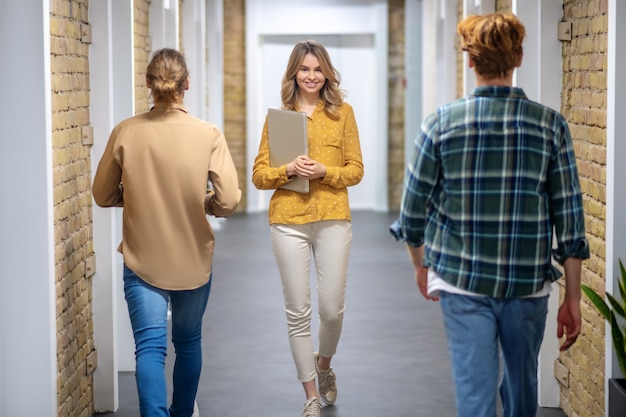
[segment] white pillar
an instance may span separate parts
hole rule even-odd
[[[134,370],[134,344],[123,294],[122,275],[122,257],[116,250],[121,238],[121,209],[101,208],[94,204],[93,211],[93,238],[97,265],[93,283],[94,336],[98,357],[98,365],[94,373],[94,398],[96,411],[115,411],[118,407],[118,370]],[[94,128],[94,144],[92,148],[92,176],[96,170],[112,129],[116,124],[134,114],[133,0],[107,0],[91,3],[89,10],[93,41],[90,47],[91,100],[90,109],[91,121]]]
[[[422,108],[423,118],[433,112],[439,107],[456,99],[457,95],[456,86],[457,62],[457,53],[455,47],[457,17],[455,0],[423,1],[422,25],[423,29],[422,46],[423,55],[422,60],[422,85],[423,93]]]
[[[208,60],[207,89],[208,87],[208,120],[216,125],[222,130],[224,129],[224,112],[223,105],[224,101],[223,58],[223,0],[207,0],[206,10],[207,14],[206,21],[207,26]]]
[[[475,14],[486,14],[495,12],[495,0],[464,0],[463,9],[463,17]],[[463,53],[463,78],[464,80],[463,95],[468,95],[473,91],[476,85],[476,80],[472,69],[468,68],[468,58],[467,53]]]
[[[624,43],[626,28],[623,23],[626,18],[626,4],[621,0],[608,0],[608,48],[607,93],[607,122],[606,213],[606,291],[619,298],[619,291],[616,277],[620,276],[618,260],[621,259],[626,264],[626,237],[622,231],[626,230],[626,218],[623,211],[626,206],[626,188],[623,183],[626,176],[626,143],[623,139],[623,133],[626,128],[626,122],[624,118],[626,111],[626,81],[621,74],[622,70],[626,70],[626,47]],[[605,379],[624,377],[621,373],[613,347],[610,329],[608,323],[605,330],[606,337],[605,354]],[[608,402],[605,402],[605,410],[608,410]]]
[[[182,12],[184,24],[182,29],[183,33],[182,38],[184,47],[183,48],[188,69],[190,73],[190,89],[185,92],[184,103],[190,114],[207,121],[208,112],[207,105],[207,45],[206,8],[205,4],[206,0],[186,0],[183,4],[183,8]]]
[[[562,78],[562,65],[561,44],[557,37],[557,25],[562,16],[562,5],[558,2],[534,0],[513,1],[512,10],[524,24],[526,29],[526,38],[524,42],[524,55],[522,66],[515,71],[514,85],[523,88],[529,99],[539,102],[559,112],[561,104]],[[555,284],[554,291],[550,294],[548,313],[542,346],[540,351],[538,375],[539,385],[538,402],[541,407],[558,407],[560,403],[560,387],[554,375],[554,364],[559,355],[559,341],[556,337],[557,327],[557,314],[559,303],[559,293],[558,288]]]
[[[422,93],[423,89],[422,82],[422,40],[423,36],[422,4],[422,0],[406,0],[405,17],[405,69],[407,84],[406,83],[405,106],[405,165],[409,165],[414,149],[414,141],[419,130],[422,120]]]
[[[154,51],[165,48],[179,49],[179,4],[178,0],[151,0],[149,16],[150,26],[149,30],[152,43],[152,50]]]
[[[439,12],[436,1],[422,1],[422,72],[421,70],[422,77],[422,119],[436,110],[439,104],[437,97],[436,78],[437,80],[437,23],[439,19]]]
[[[115,411],[118,407],[118,371],[116,342],[117,338],[117,308],[116,304],[118,276],[115,269],[113,243],[115,236],[111,226],[115,220],[114,212],[97,207],[94,202],[93,209],[94,246],[97,265],[93,281],[94,340],[98,355],[98,365],[94,372],[94,406],[96,411]],[[112,68],[113,62],[112,19],[111,0],[92,3],[89,8],[89,18],[92,29],[92,43],[90,47],[90,58],[91,100],[90,107],[91,121],[94,128],[94,144],[92,148],[92,175],[95,174],[96,168],[106,144],[107,138],[113,123],[113,89]]]
[[[385,86],[389,79],[388,70],[388,18],[389,14],[387,1],[380,1],[372,6],[374,10],[375,22],[373,30],[374,32],[375,51],[377,64],[376,73],[376,84]],[[375,180],[373,184],[378,195],[375,199],[375,204],[369,208],[379,212],[386,212],[388,208],[388,140],[377,140],[373,149],[376,157],[373,161],[374,163],[373,172]],[[388,88],[377,88],[375,91],[376,102],[380,105],[377,112],[376,137],[381,138],[387,138],[389,126],[388,115]],[[367,160],[366,156],[363,160]]]
[[[52,150],[50,40],[50,1],[39,1],[0,1],[0,53],[4,64],[0,68],[0,129],[2,136],[0,143],[0,178],[2,178],[0,212],[0,276],[3,280],[0,301],[0,416],[57,416],[57,372],[53,202],[52,195]]]

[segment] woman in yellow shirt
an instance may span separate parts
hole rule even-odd
[[[252,180],[256,188],[265,190],[276,189],[270,201],[269,214],[272,244],[282,282],[290,346],[296,365],[298,378],[303,384],[306,400],[302,417],[319,417],[321,413],[320,397],[328,406],[335,403],[337,392],[335,375],[330,365],[331,359],[336,352],[342,326],[349,254],[352,238],[351,221],[347,187],[358,184],[363,176],[363,166],[357,126],[352,107],[344,101],[344,92],[339,88],[340,76],[332,64],[325,46],[316,41],[309,40],[297,43],[292,51],[282,81],[281,96],[283,109],[307,113],[308,154],[299,156],[289,163],[278,167],[269,166],[268,124],[266,119],[257,157],[254,164]],[[309,282],[311,253],[314,259],[317,276],[318,306],[320,322],[318,351],[314,352],[310,327],[311,319],[311,296]],[[296,177],[309,179],[309,193],[304,193],[278,188]],[[316,373],[319,381],[316,387]]]

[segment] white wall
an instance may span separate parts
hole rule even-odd
[[[626,237],[622,231],[626,230],[626,218],[623,211],[626,206],[626,188],[624,180],[626,176],[626,143],[623,139],[623,133],[626,129],[626,81],[622,75],[626,67],[626,46],[623,41],[626,36],[626,28],[623,23],[626,18],[626,4],[621,0],[609,0],[608,21],[608,66],[607,89],[607,123],[606,210],[606,290],[617,297],[619,293],[616,277],[620,276],[618,260],[621,259],[626,264]],[[605,372],[606,378],[619,378],[621,373],[614,351],[610,334],[610,328],[607,323],[605,331],[606,337],[605,360]]]
[[[0,276],[3,280],[0,295],[0,399],[0,416],[57,416],[56,379],[57,373],[54,247],[52,188],[52,167],[50,53],[50,1],[38,1],[0,1],[0,54],[4,63],[0,68],[0,133],[0,171],[2,199],[0,203]]]

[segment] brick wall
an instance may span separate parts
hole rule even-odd
[[[89,77],[88,44],[81,42],[81,24],[88,22],[88,0],[52,0],[50,7],[51,51],[53,186],[56,294],[57,358],[58,373],[57,378],[58,417],[71,416],[90,417],[93,413],[92,369],[88,369],[86,357],[94,351],[93,326],[91,307],[92,294],[90,279],[86,278],[85,260],[93,254],[92,229],[92,199],[90,191],[90,148],[82,143],[81,129],[89,125]]]
[[[565,20],[573,22],[573,38],[571,42],[563,42],[563,87],[561,109],[568,121],[574,141],[585,207],[587,235],[590,245],[591,258],[584,262],[583,281],[603,293],[605,285],[605,225],[606,203],[605,197],[606,175],[606,91],[608,12],[607,0],[563,0]],[[569,388],[561,391],[561,406],[569,417],[604,416],[604,322],[587,300],[583,297],[582,309],[583,319],[582,337],[567,353],[561,354],[561,360],[569,370]]]
[[[179,0],[178,2],[179,12],[179,23],[178,21],[179,25],[178,24],[179,30],[179,36],[178,43],[179,43],[178,47],[181,52],[184,53],[184,49],[183,44],[184,40],[183,35],[184,22],[183,9],[183,5],[184,1],[183,0]]]
[[[607,20],[607,0],[563,0],[565,20],[573,22],[573,41],[562,42],[563,68],[563,83],[561,111],[568,121],[574,142],[585,208],[587,234],[591,250],[591,258],[583,263],[583,282],[604,293],[605,247],[606,123],[606,64],[608,20]],[[569,417],[604,416],[604,320],[583,296],[581,307],[583,318],[582,334],[575,345],[559,357],[569,372],[568,383],[561,386],[560,406]],[[511,0],[497,0],[496,11],[511,12]],[[559,280],[561,302],[564,294],[564,280]]]
[[[461,98],[463,96],[464,80],[463,76],[464,68],[464,51],[462,51],[459,36],[455,35],[455,48],[457,56],[456,75],[456,86],[457,98]],[[463,18],[463,0],[457,0],[456,11],[457,21],[457,25]],[[455,33],[456,35],[456,27],[455,29]]]
[[[253,168],[246,165],[246,106],[245,43],[245,0],[229,0],[224,2],[223,9],[224,45],[223,43],[224,57],[224,133],[239,176],[239,185],[242,192],[241,202],[236,210],[240,212],[245,211],[247,204],[247,170]]]
[[[512,11],[512,0],[496,0],[495,3],[496,3],[495,8],[496,12],[501,13],[511,13]]]
[[[146,86],[146,69],[150,59],[151,47],[151,43],[149,33],[149,12],[151,0],[133,0],[134,16],[134,67],[135,74],[134,78],[135,100],[135,114],[142,113],[150,109],[150,103],[149,90]]]
[[[405,49],[405,0],[389,0],[388,4],[389,22],[388,47],[388,71],[389,75],[388,88],[388,124],[388,198],[390,210],[399,210],[405,169],[405,154],[404,150],[405,142]]]

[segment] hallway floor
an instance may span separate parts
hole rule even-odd
[[[353,246],[351,255],[343,332],[337,355],[332,360],[338,383],[338,404],[323,409],[323,417],[417,417],[422,416],[455,417],[455,407],[445,335],[438,304],[422,299],[414,282],[412,268],[404,246],[394,241],[386,230],[395,217],[393,213],[353,212]],[[280,281],[271,248],[266,213],[247,215],[236,215],[218,224],[212,291],[206,313],[203,339],[204,365],[197,399],[201,417],[300,417],[305,395],[296,377],[287,338]],[[133,373],[120,373],[119,388],[119,408],[117,412],[99,415],[111,417],[139,417],[137,395]],[[565,417],[560,409],[541,408],[537,417]],[[167,363],[168,384],[173,363],[173,351],[170,347]],[[313,334],[317,335],[317,323],[313,320]]]

